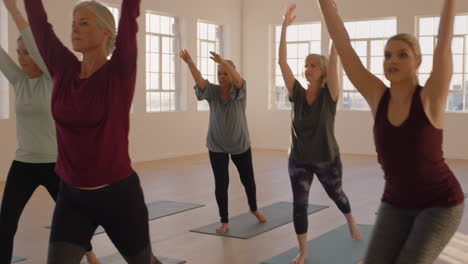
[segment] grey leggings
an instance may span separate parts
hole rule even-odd
[[[461,221],[463,215],[464,207],[463,203],[457,206],[437,207],[429,208],[421,210],[408,210],[400,209],[382,201],[379,211],[378,216],[366,255],[364,264],[432,264],[437,258],[456,231]]]

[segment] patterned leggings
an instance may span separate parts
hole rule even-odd
[[[339,155],[334,161],[328,162],[322,162],[314,164],[300,164],[289,157],[288,168],[292,187],[294,204],[293,217],[296,234],[303,234],[307,232],[308,224],[308,215],[307,213],[309,193],[314,174],[316,174],[318,178],[328,195],[336,204],[342,213],[347,214],[351,212],[350,204],[348,199],[342,188],[342,165]]]

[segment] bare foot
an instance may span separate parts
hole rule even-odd
[[[222,233],[226,233],[228,230],[228,223],[222,223],[220,227],[217,230],[216,228],[216,232],[222,234]]]
[[[364,261],[362,259],[361,261],[359,261],[355,264],[364,264]]]
[[[353,222],[349,224],[348,225],[351,235],[351,237],[356,240],[362,240],[362,238],[358,227],[355,222]]]
[[[262,223],[267,222],[267,220],[265,216],[258,210],[254,212],[251,213],[255,215],[258,220],[258,221]]]
[[[86,252],[85,257],[86,255],[87,262],[90,264],[101,264],[99,260],[97,258],[93,251],[88,251],[90,252]]]
[[[306,254],[304,254],[298,253],[298,254],[293,260],[291,263],[292,264],[304,264],[305,262],[306,256],[307,258]]]

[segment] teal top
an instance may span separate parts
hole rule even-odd
[[[0,69],[14,88],[15,94],[15,104],[17,135],[17,149],[15,155],[15,160],[28,163],[51,163],[56,162],[57,156],[57,148],[54,122],[51,111],[52,80],[40,55],[29,27],[21,30],[21,36],[30,56],[43,72],[41,76],[32,79],[10,58],[5,50],[0,47]]]

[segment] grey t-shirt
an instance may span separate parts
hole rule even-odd
[[[250,146],[250,141],[246,117],[246,83],[244,79],[242,89],[237,89],[233,83],[230,89],[230,95],[226,101],[222,101],[220,91],[219,85],[212,84],[208,82],[203,92],[197,85],[194,88],[198,100],[207,100],[209,104],[210,112],[209,126],[208,131],[206,145],[209,150],[213,152],[235,154],[239,154],[248,150]]]
[[[289,151],[290,158],[298,162],[306,164],[315,164],[321,162],[333,161],[339,153],[339,149],[334,134],[334,122],[336,111],[337,102],[333,101],[327,85],[321,89],[319,95],[310,106],[306,99],[306,91],[296,79],[290,99],[292,103],[292,112],[291,143]]]
[[[51,111],[52,80],[42,59],[36,46],[31,30],[27,27],[21,31],[21,35],[30,56],[44,73],[40,76],[31,80],[8,55],[0,46],[0,69],[15,89],[15,101],[17,136],[17,149],[15,155],[15,160],[30,163],[51,163],[56,162],[57,156],[57,146],[55,132],[55,126]]]

